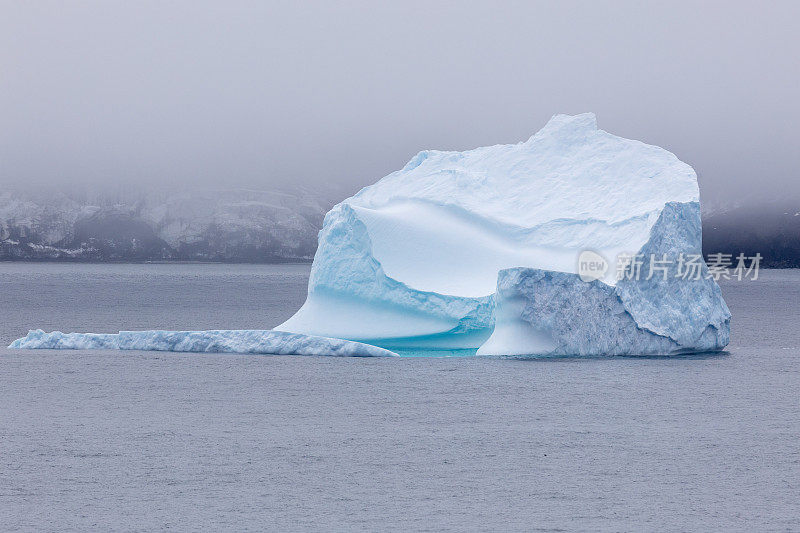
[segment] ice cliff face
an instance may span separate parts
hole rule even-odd
[[[660,355],[721,350],[728,344],[730,313],[715,282],[709,278],[707,266],[700,261],[699,276],[685,279],[680,274],[681,256],[700,254],[700,224],[699,205],[695,202],[685,203],[667,203],[651,232],[651,238],[639,251],[642,257],[655,257],[665,269],[651,272],[650,262],[643,261],[638,276],[626,276],[613,286],[598,280],[584,282],[577,274],[529,268],[514,268],[500,271],[497,286],[496,326],[492,335],[478,350],[479,355]],[[631,274],[632,265],[625,271]]]
[[[505,318],[516,320],[514,338],[527,337],[532,346],[527,353],[600,353],[554,334],[555,329],[532,324],[544,316],[527,308],[526,299],[548,293],[548,300],[563,299],[558,321],[579,324],[584,310],[578,304],[591,307],[594,315],[605,316],[608,310],[624,310],[628,315],[612,325],[633,335],[619,352],[667,352],[705,347],[717,350],[727,342],[729,314],[713,281],[679,286],[678,280],[641,286],[616,283],[614,263],[603,279],[587,284],[576,277],[578,255],[587,248],[613,261],[619,254],[645,252],[693,253],[700,250],[699,196],[695,171],[666,150],[599,131],[593,114],[557,116],[525,143],[480,148],[465,152],[422,151],[405,166],[336,206],[326,215],[311,273],[307,301],[295,316],[276,329],[359,340],[390,347],[478,348],[496,331],[484,353],[501,353],[508,344],[502,338]],[[632,328],[657,337],[651,351]],[[517,267],[532,269],[530,275],[503,273],[498,280],[498,271]],[[498,327],[495,331],[495,291],[499,286]],[[504,297],[519,292],[514,306],[504,304]],[[571,305],[567,294],[587,297]]]

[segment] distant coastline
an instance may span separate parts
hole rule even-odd
[[[0,194],[0,261],[75,262],[113,262],[138,263],[150,261],[167,262],[279,263],[312,261],[317,245],[317,235],[325,214],[334,204],[338,194],[296,188],[279,190],[223,189],[207,189],[189,190],[151,190],[109,195],[96,194],[90,197],[75,193],[39,194],[8,191]]]
[[[115,195],[37,194],[6,191],[0,194],[0,261],[27,262],[113,263],[204,263],[263,264],[310,263],[317,248],[317,238],[326,212],[346,195],[341,191],[312,190],[296,188],[280,190],[217,189],[135,192]],[[800,200],[768,198],[739,205],[717,205],[703,213],[703,253],[744,254],[750,258],[758,252],[762,257],[761,268],[800,268]]]

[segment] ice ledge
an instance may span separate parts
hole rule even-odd
[[[685,320],[692,320],[703,323],[702,331],[697,337],[679,342],[668,336],[658,334],[648,329],[628,312],[616,289],[599,281],[584,282],[575,274],[528,268],[512,268],[499,272],[495,331],[487,342],[479,348],[477,355],[586,356],[650,355],[668,355],[722,350],[728,343],[728,321],[717,327],[705,316],[684,316]]]
[[[710,276],[706,265],[701,260],[695,276],[682,272],[681,259],[691,255],[701,256],[700,208],[697,202],[668,202],[651,230],[650,238],[637,253],[643,259],[638,272],[630,266],[623,272],[624,276],[613,286],[598,280],[585,282],[576,274],[543,269],[521,267],[502,270],[498,273],[494,333],[478,351],[480,355],[661,355],[722,350],[729,343],[731,314],[716,283]],[[649,258],[659,258],[667,267],[651,272]]]
[[[328,356],[376,357],[397,356],[394,352],[364,343],[333,338],[298,334],[272,330],[153,331],[121,331],[117,334],[73,333],[63,333],[58,331],[47,333],[42,330],[31,330],[26,337],[15,340],[8,348],[15,349],[67,349],[82,350],[93,349],[223,353]]]

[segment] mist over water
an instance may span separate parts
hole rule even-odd
[[[0,191],[13,185],[28,189],[144,189],[162,185],[272,188],[283,185],[341,184],[348,194],[399,168],[422,148],[462,150],[485,145],[524,141],[556,113],[596,112],[601,129],[668,148],[697,170],[705,203],[745,201],[753,195],[798,197],[796,126],[800,120],[800,73],[796,67],[798,3],[772,2],[765,6],[714,2],[650,5],[614,2],[502,3],[407,2],[382,6],[371,2],[327,3],[187,2],[43,2],[3,2],[0,20],[0,116]]]

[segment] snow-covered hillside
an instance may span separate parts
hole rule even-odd
[[[748,198],[746,202],[730,203],[719,203],[708,208],[703,203],[703,249],[705,254],[720,253],[730,254],[735,257],[742,253],[749,257],[759,254],[763,257],[761,267],[784,268],[800,268],[800,198],[787,194],[781,197]]]
[[[152,192],[85,199],[82,195],[0,192],[0,260],[192,260],[270,262],[308,260],[313,257],[317,242],[317,235],[325,213],[336,201],[335,195],[296,189],[287,191],[242,189],[202,189],[189,191]]]

